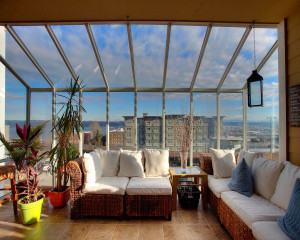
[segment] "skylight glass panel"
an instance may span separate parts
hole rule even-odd
[[[133,79],[129,47],[127,29],[126,25],[92,25],[91,27],[93,32],[98,49],[104,68],[108,83],[110,87],[134,87]]]
[[[68,81],[71,77],[70,73],[67,68],[57,49],[54,44],[45,27],[43,26],[15,26],[14,29],[28,48],[33,55],[49,77],[54,83],[56,87],[66,87]]]
[[[52,28],[61,45],[73,68],[76,74],[80,80],[83,80],[83,85],[87,87],[106,87],[102,77],[90,40],[85,26],[81,25],[65,25],[63,26],[52,26]]]
[[[10,34],[6,30],[6,53],[5,58],[8,63],[31,87],[38,88],[49,88],[50,86],[36,68],[21,48],[16,42]]]
[[[242,49],[226,79],[222,87],[225,88],[235,88],[239,89],[243,87],[254,69],[253,48],[253,33],[252,30]],[[258,67],[260,63],[271,48],[277,40],[277,29],[271,29],[255,28],[255,37],[256,59],[256,67]]]
[[[137,87],[162,87],[163,73],[164,69],[165,47],[166,42],[167,26],[155,25],[132,25],[131,28],[132,34],[133,46],[135,65],[135,71],[137,83]]]
[[[200,67],[195,84],[194,88],[216,88],[218,85],[226,69],[228,64],[242,37],[244,32],[245,32],[245,28],[221,27],[213,27],[210,34],[209,38],[202,61]]]
[[[166,83],[166,87],[174,88],[175,87],[187,88],[191,86],[190,85],[192,80],[196,65],[203,42],[204,37],[207,27],[191,26],[172,26],[170,40],[168,61]]]

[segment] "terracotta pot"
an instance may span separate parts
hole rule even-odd
[[[48,194],[50,201],[51,205],[55,207],[63,207],[68,203],[70,196],[70,187],[68,187],[62,192],[57,192],[55,189],[51,189]]]

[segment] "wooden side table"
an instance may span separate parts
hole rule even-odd
[[[172,206],[173,210],[176,210],[177,202],[177,188],[179,185],[179,178],[194,178],[194,180],[195,184],[191,184],[191,185],[200,186],[201,184],[202,190],[201,188],[202,196],[203,209],[207,211],[208,203],[208,185],[207,174],[202,170],[198,167],[188,167],[186,168],[186,172],[182,172],[182,168],[180,167],[171,167],[169,170],[171,177],[173,203]],[[199,177],[201,181],[199,184]]]

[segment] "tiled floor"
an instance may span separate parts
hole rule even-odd
[[[12,202],[7,202],[0,207],[0,239],[84,239],[89,240],[96,239],[109,240],[107,239],[144,240],[158,240],[162,239],[169,240],[174,240],[178,239],[183,240],[190,240],[199,239],[204,240],[231,239],[211,210],[203,211],[201,205],[195,210],[183,210],[179,205],[178,210],[173,212],[172,221],[168,221],[164,219],[150,218],[152,219],[133,219],[120,221],[116,219],[98,218],[86,218],[75,220],[70,220],[69,214],[70,210],[69,206],[61,209],[53,208],[46,198],[44,203],[40,222],[32,225],[26,226],[21,224],[20,212],[16,218],[13,214]]]

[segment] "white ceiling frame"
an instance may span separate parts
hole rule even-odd
[[[46,73],[32,54],[26,46],[25,44],[14,30],[10,25],[5,25],[5,26],[7,30],[17,43],[34,65],[43,77],[51,87],[51,88],[55,88],[55,86],[53,82],[50,79]]]
[[[134,54],[132,40],[131,27],[129,23],[127,23],[127,28],[128,38],[130,54],[131,60],[132,71],[133,77],[134,87],[135,91],[137,88],[137,84],[135,72],[135,67]]]
[[[251,31],[252,27],[250,26],[248,26],[248,27],[245,31],[231,59],[217,87],[217,93],[220,90],[223,84],[231,69],[242,48],[248,37]]]
[[[257,68],[257,70],[259,73],[265,64],[266,64],[270,57],[271,57],[278,47],[278,40],[276,40],[276,42],[274,44],[265,56],[260,63]],[[243,88],[241,89],[246,89],[247,87],[247,82],[246,82]]]
[[[208,26],[206,32],[202,45],[199,55],[198,59],[194,73],[192,81],[190,85],[190,90],[193,91],[194,86],[198,73],[202,60],[204,55],[208,40],[209,40],[210,33],[212,28],[211,26]]]
[[[167,28],[166,46],[165,51],[164,69],[163,76],[163,87],[162,85],[163,92],[164,92],[166,84],[167,67],[168,63],[169,49],[170,42],[171,28],[171,24],[169,24]]]
[[[86,29],[94,51],[96,59],[97,59],[98,65],[100,70],[105,84],[107,89],[108,92],[109,90],[109,86],[106,75],[104,69],[99,52],[98,48],[95,41],[94,35],[91,28],[89,24],[86,24]]]
[[[10,66],[4,58],[0,55],[0,60],[7,69],[22,83],[27,89],[31,89],[31,88],[25,80]],[[49,89],[52,91],[52,88]]]

